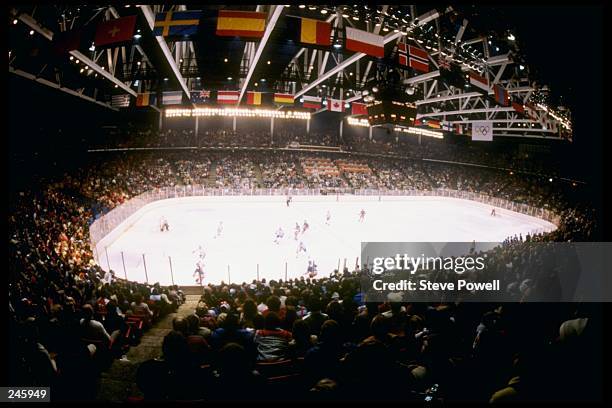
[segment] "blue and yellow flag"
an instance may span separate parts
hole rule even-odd
[[[157,13],[154,25],[154,35],[157,36],[171,37],[176,36],[190,36],[196,34],[198,29],[199,23],[202,13],[201,11],[189,10],[191,11],[180,11]]]

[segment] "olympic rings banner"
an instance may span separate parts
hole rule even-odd
[[[493,141],[493,123],[490,121],[479,121],[477,122],[472,122],[472,141]]]

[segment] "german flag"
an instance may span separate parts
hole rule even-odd
[[[327,46],[331,46],[331,24],[327,22],[312,19],[302,18],[301,17],[300,42],[308,44]]]
[[[250,105],[261,105],[262,101],[262,92],[258,92],[248,91],[247,94],[247,104]]]
[[[284,104],[282,105],[289,104],[294,104],[294,96],[291,94],[274,93],[274,103],[279,104]]]
[[[265,30],[266,20],[266,13],[241,11],[223,10],[219,10],[217,24],[216,35],[221,36],[235,36],[251,38],[262,38]]]

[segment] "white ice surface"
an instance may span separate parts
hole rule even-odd
[[[220,197],[195,197],[168,199],[143,207],[137,214],[118,227],[121,232],[110,240],[102,240],[97,247],[100,265],[105,269],[112,268],[120,278],[124,276],[121,251],[124,257],[128,280],[145,281],[144,253],[149,283],[171,284],[170,256],[175,283],[181,285],[195,285],[194,270],[198,255],[194,252],[200,244],[205,250],[205,282],[249,282],[256,278],[259,264],[259,278],[284,279],[286,270],[289,279],[305,274],[309,258],[318,264],[319,275],[328,275],[345,262],[352,270],[360,253],[361,242],[479,242],[502,242],[506,237],[536,231],[549,231],[555,228],[553,224],[537,218],[497,208],[497,217],[490,216],[492,206],[465,200],[442,197],[383,197],[380,202],[377,197],[359,197],[337,201],[335,196],[317,197],[294,197],[291,207],[287,208],[284,197],[276,196]],[[311,228],[295,242],[294,231],[296,222],[302,226],[306,219]],[[278,245],[273,242],[279,225],[285,231],[284,239]],[[160,232],[159,227],[162,216],[169,220],[170,232]],[[295,255],[300,240],[304,242],[308,252]],[[223,221],[223,231],[220,238],[215,238],[219,221]],[[365,222],[359,222],[359,213],[362,208],[366,211]],[[325,225],[327,210],[331,212],[331,226]]]

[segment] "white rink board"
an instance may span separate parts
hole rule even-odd
[[[352,270],[360,254],[361,242],[385,241],[390,242],[502,242],[507,236],[555,230],[554,224],[534,217],[496,208],[497,217],[490,216],[492,206],[477,202],[447,197],[397,196],[374,196],[331,195],[327,196],[296,196],[288,209],[283,196],[216,196],[175,198],[157,201],[141,208],[98,243],[97,248],[102,269],[112,268],[120,278],[125,276],[121,253],[122,252],[128,279],[142,282],[146,281],[143,257],[144,253],[149,283],[171,284],[170,256],[175,283],[179,285],[195,285],[193,273],[197,259],[196,248],[201,244],[205,251],[205,283],[236,282],[249,282],[256,278],[259,263],[259,278],[285,279],[285,268],[289,279],[303,276],[310,258],[318,265],[319,275],[328,275],[346,260],[346,265]],[[306,219],[311,229],[294,241],[295,223],[303,224]],[[286,235],[279,245],[274,243],[275,232],[281,226]],[[169,220],[170,232],[160,232],[159,226],[162,216]],[[308,252],[295,255],[300,240],[304,242]],[[220,238],[215,238],[219,221],[223,221],[223,231]],[[325,225],[327,210],[331,211],[331,226]],[[359,211],[366,210],[365,222],[359,222]]]

